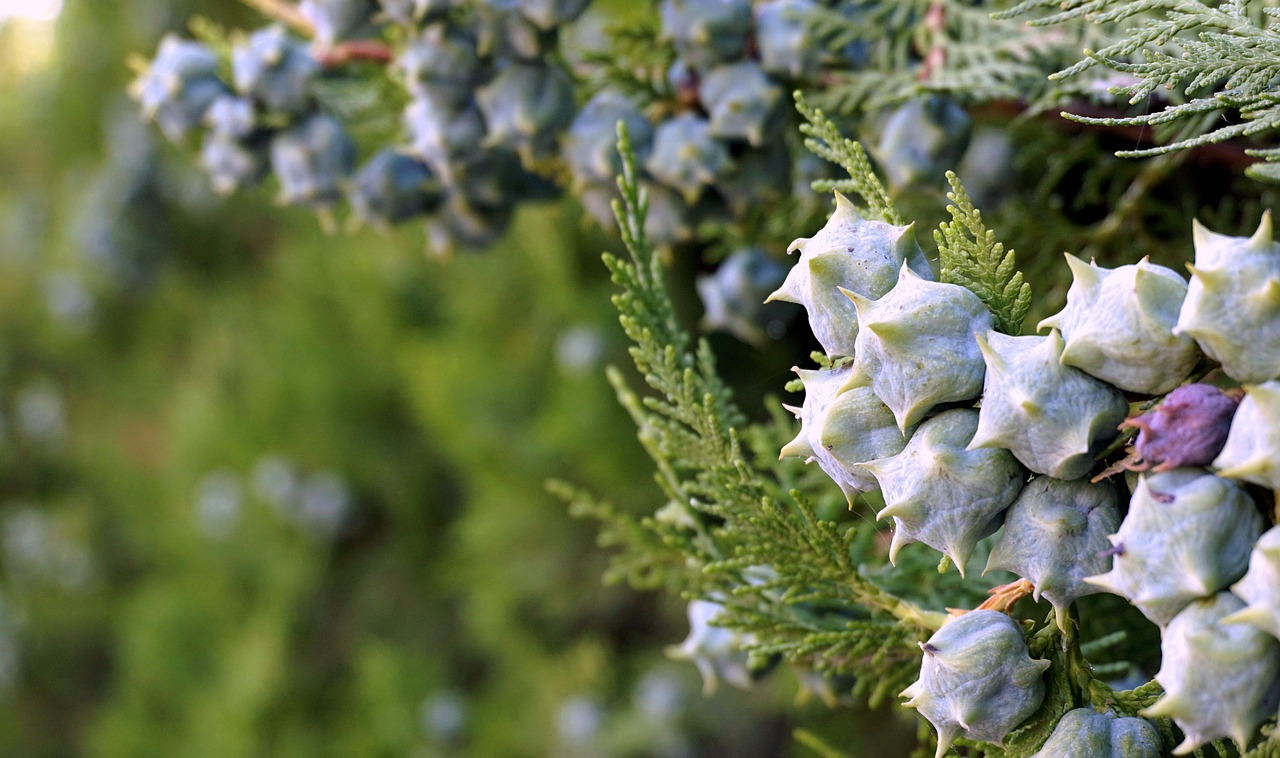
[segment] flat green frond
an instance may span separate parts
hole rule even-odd
[[[547,483],[548,491],[569,503],[571,515],[578,518],[591,518],[602,523],[596,544],[604,548],[625,548],[610,566],[604,577],[605,582],[611,584],[624,582],[636,588],[675,591],[684,591],[694,578],[688,567],[687,553],[680,543],[688,541],[678,528],[638,520],[617,511],[611,504],[597,499],[582,490],[560,481],[552,481]]]
[[[951,203],[947,208],[953,220],[941,223],[933,235],[938,247],[942,281],[960,285],[972,290],[994,315],[997,330],[1007,334],[1018,335],[1031,303],[1031,288],[1017,269],[1014,250],[1005,251],[1002,243],[996,241],[994,232],[987,228],[956,175],[949,171],[946,176],[953,190],[947,195]]]
[[[714,357],[705,340],[694,341],[678,324],[659,259],[643,231],[646,196],[639,186],[637,162],[624,129],[620,131],[619,148],[623,157],[620,201],[614,204],[628,257],[605,256],[619,291],[614,298],[624,330],[634,343],[630,355],[652,394],[639,395],[617,369],[608,372],[619,399],[637,426],[640,441],[657,466],[657,481],[668,503],[651,518],[630,519],[579,493],[561,490],[579,514],[604,520],[602,539],[620,548],[613,575],[646,586],[674,586],[685,594],[724,603],[717,625],[752,633],[757,652],[781,655],[816,668],[868,675],[869,696],[882,697],[915,670],[916,642],[941,625],[946,615],[921,608],[876,586],[859,572],[861,563],[884,559],[873,552],[878,528],[869,520],[847,523],[822,518],[808,501],[783,489],[804,480],[794,461],[777,461],[778,438],[786,439],[788,421],[776,410],[773,424],[748,425],[716,369]],[[835,154],[848,157],[850,146],[835,140]],[[878,183],[866,168],[871,198]]]
[[[852,758],[851,754],[842,751],[830,745],[816,735],[807,730],[798,728],[791,733],[796,742],[807,748],[821,758]]]
[[[1124,642],[1128,635],[1126,631],[1120,630],[1096,639],[1081,643],[1080,650],[1083,655],[1088,656],[1102,652],[1114,647]]]
[[[1252,164],[1246,170],[1246,174],[1252,178],[1259,181],[1273,183],[1280,183],[1280,163],[1270,162]]]
[[[861,199],[867,217],[900,226],[904,223],[887,190],[876,175],[862,146],[857,142],[844,137],[834,123],[819,109],[809,104],[801,93],[795,92],[796,106],[808,123],[800,125],[801,131],[806,135],[805,146],[816,155],[840,166],[849,174],[849,180],[840,186]],[[827,191],[819,188],[819,183],[815,183],[814,190]]]
[[[1044,72],[1055,70],[1073,59],[1081,48],[1096,40],[1079,31],[1087,27],[1078,23],[1070,33],[1029,27],[991,13],[993,2],[975,3],[968,0],[862,0],[852,5],[815,12],[811,21],[811,37],[838,56],[845,56],[852,47],[865,59],[847,71],[835,71],[814,95],[815,102],[831,112],[848,115],[897,104],[925,93],[944,93],[966,103],[1012,100],[1023,102],[1038,110],[1057,97],[1056,87],[1045,80]]]
[[[1101,125],[1159,125],[1192,120],[1205,114],[1225,114],[1226,122],[1152,148],[1117,152],[1121,157],[1146,157],[1230,140],[1280,128],[1280,100],[1272,84],[1280,73],[1280,33],[1273,27],[1274,12],[1251,13],[1246,2],[1207,3],[1196,0],[1141,0],[1133,3],[1116,0],[1031,0],[998,15],[1002,18],[1048,12],[1029,21],[1033,27],[1086,21],[1110,32],[1113,40],[1095,50],[1086,50],[1082,59],[1050,76],[1057,81],[1074,79],[1099,66],[1123,75],[1123,82],[1110,89],[1133,105],[1163,100],[1163,107],[1146,113],[1105,118],[1065,115],[1083,123]]]
[[[1280,742],[1274,734],[1271,738],[1265,741],[1246,753],[1243,754],[1242,758],[1280,758]]]
[[[1119,713],[1123,715],[1137,715],[1138,711],[1153,705],[1165,692],[1157,681],[1153,680],[1149,682],[1131,690],[1114,692],[1111,697]]]

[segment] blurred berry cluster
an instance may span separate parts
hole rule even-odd
[[[596,94],[576,117],[565,140],[565,155],[576,191],[587,210],[605,226],[612,225],[613,182],[621,168],[614,147],[617,121],[626,124],[645,173],[643,183],[649,194],[648,234],[655,243],[666,245],[690,242],[702,223],[733,221],[791,194],[794,178],[814,173],[815,165],[787,143],[790,91],[814,81],[822,66],[848,66],[853,60],[834,61],[806,34],[807,16],[819,6],[812,0],[721,1],[665,0],[660,4],[661,37],[674,49],[675,58],[666,75],[667,101],[642,111],[634,101],[608,88]]]
[[[360,223],[383,228],[416,217],[428,218],[432,247],[444,251],[456,244],[479,247],[498,238],[519,202],[555,196],[556,185],[530,169],[554,154],[557,134],[566,127],[574,111],[573,85],[567,71],[550,61],[559,26],[581,14],[587,0],[488,0],[463,7],[448,1],[310,0],[296,7],[314,37],[310,44],[278,24],[265,27],[231,42],[229,67],[209,44],[167,36],[132,88],[144,114],[172,140],[183,141],[198,128],[203,134],[199,160],[216,190],[225,194],[260,183],[269,173],[275,176],[280,203],[329,211],[345,198]],[[381,147],[357,167],[357,148],[348,124],[325,108],[318,91],[332,68],[355,59],[383,62],[392,78],[407,90],[403,144]]]
[[[573,54],[594,21],[565,30],[588,10],[586,0],[310,0],[294,7],[310,42],[275,24],[232,40],[221,58],[214,45],[168,37],[133,87],[144,114],[175,142],[200,129],[204,137],[199,160],[215,189],[225,195],[274,175],[280,202],[329,212],[344,199],[359,223],[383,229],[416,218],[425,219],[432,249],[485,248],[499,239],[521,203],[556,198],[566,184],[592,218],[611,229],[620,163],[616,148],[618,123],[625,124],[638,155],[649,200],[646,231],[660,247],[705,240],[705,228],[745,227],[765,214],[790,214],[786,201],[809,201],[808,185],[829,175],[830,166],[798,146],[789,92],[818,85],[825,74],[862,67],[867,52],[857,43],[833,50],[813,32],[818,13],[858,13],[830,8],[818,0],[662,0],[657,6],[654,44],[662,49],[652,92],[642,96],[601,74],[599,61]],[[940,182],[943,171],[976,160],[974,195],[983,204],[995,202],[1012,152],[1003,132],[974,136],[970,118],[957,102],[935,95],[908,102],[867,122],[874,135],[872,153],[896,194]],[[726,330],[751,343],[782,332],[786,319],[759,305],[781,282],[783,273],[767,255],[742,245],[725,270],[699,284],[710,328]],[[362,78],[381,74],[403,98],[382,96],[377,105],[399,119],[399,138],[365,139],[369,155],[359,167],[351,117],[326,108],[325,81]],[[371,61],[373,68],[352,68],[352,61]]]
[[[228,194],[275,175],[280,203],[330,211],[345,198],[358,221],[381,229],[414,218],[427,218],[432,248],[481,247],[497,240],[521,202],[557,197],[563,176],[592,217],[611,227],[617,122],[624,121],[644,162],[651,237],[662,246],[690,242],[701,224],[737,222],[762,205],[790,197],[794,187],[820,175],[820,163],[788,144],[789,91],[816,82],[820,71],[858,65],[858,51],[833,56],[807,34],[817,0],[662,1],[658,42],[673,60],[656,102],[637,103],[608,84],[579,108],[584,89],[562,62],[561,31],[585,12],[589,0],[305,0],[279,20],[310,36],[309,42],[278,23],[231,39],[228,47],[167,36],[132,88],[143,114],[175,142],[201,132],[200,163],[217,191]],[[365,76],[350,63],[372,61],[405,96],[400,145],[369,145],[371,154],[359,168],[353,127],[322,97],[326,80]]]

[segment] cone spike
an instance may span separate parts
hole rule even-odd
[[[863,371],[860,370],[856,361],[848,378],[837,390],[837,396],[849,390],[870,385],[871,381],[870,377]]]
[[[1251,605],[1223,617],[1219,620],[1219,624],[1247,624],[1268,631],[1274,626],[1272,615],[1261,607]]]
[[[1231,738],[1238,748],[1241,755],[1246,754],[1252,730],[1251,726],[1237,720],[1232,729]]]
[[[1007,364],[1003,358],[991,348],[987,338],[988,333],[975,333],[974,337],[988,367],[994,369],[1001,369],[1005,368]]]
[[[1067,604],[1062,606],[1054,605],[1055,622],[1059,629],[1066,629],[1070,621]],[[1038,603],[1039,599],[1037,596],[1036,600]]]
[[[802,433],[782,447],[780,451],[779,459],[790,457],[803,457],[807,458],[812,456],[816,453],[804,433]]]
[[[1249,245],[1255,249],[1264,250],[1270,247],[1273,241],[1273,235],[1272,222],[1270,210],[1266,210],[1262,215],[1259,225],[1254,233],[1249,239]]]
[[[856,207],[845,195],[838,190],[834,190],[836,209],[835,214],[846,213],[851,213],[858,216]]]
[[[1148,265],[1144,265],[1140,263],[1134,268],[1134,289],[1140,296],[1139,300],[1144,300],[1143,295],[1152,295],[1156,294],[1151,290],[1162,280],[1159,274]]]
[[[1114,594],[1118,594],[1112,581],[1111,574],[1114,572],[1108,572],[1103,574],[1093,576],[1083,577],[1082,581],[1095,586],[1100,587]]]
[[[1280,305],[1280,278],[1273,276],[1268,278],[1260,289],[1256,292],[1254,296],[1263,303],[1273,309]]]
[[[960,731],[951,727],[939,730],[938,739],[938,748],[935,754],[935,758],[942,758],[947,752],[958,735]]]
[[[905,535],[901,525],[896,525],[890,547],[889,558],[891,565],[896,565],[896,558],[898,553],[902,547],[912,542],[911,538]]]
[[[1193,219],[1192,224],[1193,247],[1198,250],[1203,246],[1210,244],[1212,237],[1215,234],[1209,230],[1196,219]]]
[[[1085,284],[1091,287],[1096,286],[1101,279],[1102,270],[1093,263],[1087,263],[1083,260],[1069,253],[1064,253],[1067,263],[1076,283]]]
[[[838,290],[854,303],[854,305],[860,319],[862,318],[863,310],[874,301],[857,293],[849,290],[843,287],[838,287]]]
[[[1217,473],[1219,477],[1230,478],[1246,478],[1250,476],[1267,474],[1271,468],[1271,461],[1264,455],[1247,460],[1237,465],[1220,469]]]
[[[1083,357],[1079,354],[1084,348],[1079,347],[1080,343],[1074,340],[1066,342],[1058,358],[1059,365],[1068,366],[1073,365]]]
[[[1165,692],[1167,693],[1152,705],[1142,710],[1140,714],[1144,716],[1171,717],[1184,714],[1187,710],[1189,704],[1177,694]]]
[[[765,302],[780,301],[804,305],[804,292],[809,276],[802,262],[798,262],[788,273],[782,285],[767,297]]]
[[[891,409],[899,430],[905,438],[908,436],[908,428],[919,422],[924,413],[933,407],[932,404],[921,402],[916,402],[897,410]]]
[[[906,340],[915,332],[914,327],[909,323],[899,321],[866,321],[860,324],[860,328],[864,328],[870,331],[883,340]]]
[[[1258,544],[1256,544],[1254,549],[1263,555],[1273,560],[1280,560],[1280,545],[1274,544],[1263,544],[1261,540]]]
[[[1062,318],[1063,313],[1060,312],[1039,321],[1036,326],[1036,331],[1039,332],[1047,328],[1054,329],[1062,329]]]
[[[1051,354],[1059,359],[1065,347],[1065,341],[1060,331],[1055,329],[1047,335],[1046,344]]]
[[[1188,270],[1202,282],[1205,287],[1211,289],[1215,286],[1219,287],[1228,285],[1230,282],[1230,276],[1227,272],[1217,269],[1208,269],[1191,264],[1188,264]]]
[[[849,510],[853,509],[855,500],[861,492],[856,488],[851,485],[842,482],[839,486],[846,498]]]
[[[1186,585],[1196,593],[1199,597],[1205,597],[1212,596],[1218,589],[1214,584],[1210,577],[1206,577],[1204,567],[1190,563],[1184,566]]]
[[[876,515],[877,520],[884,520],[891,517],[906,518],[912,518],[920,515],[920,506],[917,502],[910,500],[901,500],[882,508]]]

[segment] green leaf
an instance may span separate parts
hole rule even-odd
[[[952,203],[947,207],[953,221],[941,223],[933,235],[938,246],[942,281],[963,286],[975,293],[994,316],[996,329],[1007,334],[1018,335],[1031,303],[1031,288],[1017,269],[1014,250],[1006,250],[983,222],[980,211],[976,209],[954,172],[947,172],[947,178],[952,188],[947,197]]]
[[[637,427],[639,439],[655,464],[665,503],[652,518],[630,519],[594,499],[558,484],[552,486],[573,503],[574,513],[604,521],[601,539],[620,549],[611,575],[645,587],[664,586],[723,605],[715,625],[749,634],[753,656],[779,655],[816,670],[855,674],[858,694],[876,703],[896,694],[917,675],[920,653],[917,643],[946,620],[946,614],[924,609],[877,586],[858,570],[866,562],[883,561],[883,553],[871,554],[878,528],[871,520],[837,522],[820,517],[810,501],[783,485],[797,482],[795,461],[777,461],[778,445],[761,441],[776,438],[773,425],[747,424],[715,366],[714,356],[705,340],[695,340],[679,325],[660,261],[643,230],[647,195],[640,189],[636,157],[623,128],[618,143],[624,162],[615,209],[628,256],[604,256],[619,291],[614,297],[621,324],[634,344],[629,353],[652,394],[640,395],[618,369],[609,370],[609,379]],[[870,194],[877,185],[868,165],[862,175]],[[836,140],[838,153],[847,157],[849,146]]]
[[[1272,162],[1267,162],[1255,163],[1247,168],[1245,173],[1250,177],[1259,181],[1275,183],[1280,183],[1280,163]]]
[[[854,758],[851,754],[841,751],[830,745],[819,737],[808,730],[798,728],[793,731],[793,736],[796,741],[816,754],[821,758]]]
[[[1197,127],[1153,148],[1117,152],[1122,158],[1151,156],[1200,146],[1280,128],[1280,105],[1273,83],[1280,72],[1280,33],[1271,26],[1275,8],[1263,13],[1250,12],[1245,1],[1209,3],[1196,0],[1029,0],[996,15],[999,19],[1036,12],[1047,13],[1028,22],[1036,27],[1086,20],[1110,33],[1110,38],[1097,50],[1084,49],[1084,58],[1051,76],[1056,82],[1080,77],[1102,66],[1123,75],[1127,84],[1110,88],[1113,94],[1126,96],[1131,106],[1157,100],[1167,103],[1162,109],[1131,116],[1096,117],[1062,114],[1081,123],[1108,126],[1154,126],[1179,122]],[[1218,118],[1196,121],[1201,115],[1239,113],[1239,118]],[[1274,180],[1271,171],[1260,169],[1249,172],[1258,179]],[[1181,93],[1182,98],[1159,94],[1168,91]]]
[[[818,156],[842,167],[849,175],[850,179],[833,182],[813,182],[814,191],[825,192],[837,190],[847,195],[862,199],[862,212],[867,218],[880,220],[898,226],[903,226],[905,222],[893,203],[888,192],[875,173],[862,145],[843,136],[837,126],[819,109],[809,104],[798,90],[794,95],[797,108],[808,122],[799,128],[806,136],[805,147]]]

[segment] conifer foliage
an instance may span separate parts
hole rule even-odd
[[[144,116],[177,142],[202,134],[201,164],[223,193],[276,177],[281,201],[331,213],[346,199],[359,222],[380,227],[425,218],[433,247],[497,247],[520,207],[566,196],[626,248],[604,258],[635,373],[611,367],[607,377],[654,467],[662,505],[641,516],[563,480],[550,483],[576,515],[600,521],[600,543],[615,555],[607,578],[687,598],[690,636],[669,655],[694,662],[707,681],[748,686],[784,663],[829,700],[877,706],[900,697],[928,723],[921,753],[1046,758],[1050,755],[1277,755],[1275,699],[1280,683],[1273,488],[1280,477],[1276,392],[1280,392],[1280,250],[1267,213],[1280,156],[1269,135],[1280,123],[1280,9],[1247,0],[1027,0],[1018,4],[964,0],[659,0],[590,43],[586,1],[256,2],[279,23],[244,36],[204,26],[199,42],[168,37],[132,86]],[[783,390],[769,346],[810,337],[757,305],[767,298],[802,305],[820,350],[786,387],[802,401],[741,403],[735,377]],[[762,349],[754,373],[718,359],[717,343],[686,330],[678,276],[723,261],[725,276],[699,279],[708,320]],[[796,738],[821,753],[840,754],[813,732]],[[733,272],[750,255],[759,275]]]

